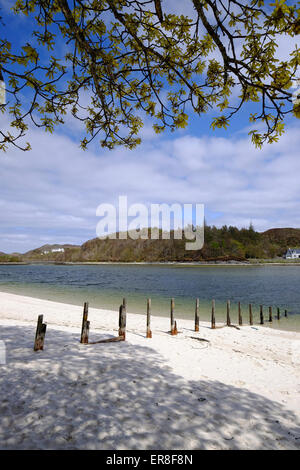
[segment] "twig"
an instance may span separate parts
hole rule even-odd
[[[93,342],[89,342],[88,344],[95,344],[104,343],[115,342],[124,341],[125,339],[123,335],[120,336],[106,339]]]
[[[210,341],[204,338],[192,337],[189,338],[204,342],[210,343]]]

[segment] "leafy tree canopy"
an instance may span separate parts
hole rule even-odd
[[[24,149],[30,148],[29,144],[24,148],[18,139],[26,134],[30,120],[36,125],[52,133],[56,124],[62,123],[69,112],[85,125],[85,136],[80,143],[83,149],[97,136],[102,146],[112,148],[121,144],[133,149],[140,141],[139,132],[147,115],[152,118],[155,131],[159,133],[168,128],[173,129],[186,127],[190,112],[200,115],[213,109],[212,128],[227,128],[232,117],[248,103],[252,103],[249,119],[258,129],[250,131],[254,145],[261,147],[262,143],[276,141],[284,128],[284,121],[288,113],[300,118],[300,102],[294,100],[291,88],[300,62],[300,51],[297,47],[283,60],[277,60],[276,55],[279,38],[283,36],[294,38],[300,31],[300,7],[285,0],[276,0],[270,4],[262,0],[184,0],[187,4],[192,3],[194,15],[177,15],[171,0],[16,0],[13,10],[16,15],[26,15],[32,31],[31,39],[18,50],[16,44],[5,37],[5,23],[0,41],[0,70],[6,85],[6,104],[1,105],[2,111],[10,114],[12,130],[8,132],[0,131],[2,150],[12,144]]]

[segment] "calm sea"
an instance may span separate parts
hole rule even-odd
[[[180,318],[194,318],[195,298],[200,298],[200,320],[210,320],[211,300],[215,298],[217,321],[225,321],[226,300],[231,300],[231,315],[233,323],[237,321],[237,302],[241,302],[244,322],[248,322],[248,304],[252,302],[257,323],[259,315],[259,305],[263,304],[266,320],[268,316],[268,307],[273,306],[273,325],[266,323],[268,327],[300,331],[300,266],[189,266],[167,265],[108,265],[0,265],[0,290],[17,294],[79,305],[86,301],[93,307],[117,310],[123,297],[127,297],[128,311],[134,313],[145,313],[147,296],[152,299],[152,314],[164,316],[169,315],[170,298],[175,297],[175,317]],[[275,319],[277,306],[280,308],[282,317],[279,322]],[[288,310],[288,319],[283,317],[284,308]]]

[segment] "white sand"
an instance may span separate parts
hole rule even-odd
[[[152,316],[153,339],[145,339],[145,315],[127,314],[127,341],[118,343],[86,345],[79,344],[82,313],[81,307],[0,292],[0,338],[6,345],[6,365],[0,365],[0,448],[61,449],[300,449],[300,333],[272,330],[268,328],[244,326],[240,331],[230,328],[211,330],[207,323],[200,323],[200,333],[193,332],[193,321],[178,320],[179,335],[175,337],[168,335],[169,319]],[[90,309],[91,341],[117,335],[118,312]],[[47,327],[44,351],[33,352],[33,344],[38,313],[43,314]],[[209,343],[197,341],[196,337],[209,339]]]

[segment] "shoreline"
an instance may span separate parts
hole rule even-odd
[[[83,304],[82,302],[70,303],[69,304],[70,300],[55,300],[47,298],[40,296],[36,296],[32,293],[28,294],[24,293],[16,293],[9,290],[0,290],[0,301],[1,299],[1,295],[13,295],[21,298],[23,297],[30,300],[36,300],[46,302],[54,303],[64,306],[62,305],[72,306],[78,308],[82,308]],[[260,325],[259,321],[253,323],[253,328],[259,327],[264,329],[268,329],[272,331],[286,332],[297,333],[300,335],[300,328],[295,327],[293,324],[291,329],[286,326],[281,328],[277,324],[275,327],[273,322],[269,323],[265,317],[265,321],[263,325]],[[112,310],[111,308],[102,306],[93,306],[93,310],[108,312],[115,314],[116,310]],[[167,320],[170,316],[169,312],[164,314],[159,315],[155,312],[151,312],[152,317]],[[191,322],[194,320],[183,315],[179,312],[176,312],[175,315],[178,320]],[[209,318],[211,313],[207,314],[205,319],[201,319],[202,323],[206,325],[207,328],[210,328],[211,323]],[[217,318],[217,323],[221,329],[226,326],[226,319],[224,313],[224,321],[220,321],[220,318]],[[136,312],[131,311],[129,315],[145,317],[145,312],[135,311]],[[246,323],[244,320],[242,327],[250,326],[246,319]],[[238,323],[233,321],[232,324],[239,327]],[[0,319],[1,317],[1,308],[0,310]],[[274,323],[277,319],[274,318]]]
[[[247,266],[247,267],[270,266],[300,266],[300,262],[279,262],[277,261],[263,262],[258,261],[258,262],[247,261],[243,262],[229,261],[218,261],[196,262],[149,262],[124,262],[118,261],[114,262],[106,261],[100,262],[102,261],[70,262],[46,261],[33,261],[11,262],[0,262],[0,266],[15,265],[53,265],[57,266],[61,265],[65,266],[82,265],[140,265],[171,266],[182,267],[180,266],[189,267],[221,267],[225,266],[226,267],[230,266],[235,267],[242,267]]]
[[[71,322],[70,327],[74,326],[81,327],[81,322],[82,318],[78,312],[82,313],[83,305],[79,304],[73,304],[66,302],[57,300],[55,301],[24,294],[18,294],[0,290],[0,319],[9,319],[34,322],[39,314],[39,307],[43,310],[48,310],[53,313],[57,309],[61,308],[69,311],[73,310],[73,315],[65,319]],[[263,326],[256,322],[251,326],[246,323],[239,327],[240,330],[248,329],[265,330],[277,334],[296,336],[300,340],[300,331],[276,328],[270,328],[267,321]],[[93,316],[104,314],[109,314],[118,323],[118,311],[107,308],[90,307],[88,312],[93,312]],[[19,315],[14,315],[14,303],[24,306],[27,312],[29,305],[32,310],[30,316],[26,315],[20,318]],[[128,312],[128,314],[135,324],[134,318],[136,317],[138,324],[146,318],[146,313],[134,312]],[[169,322],[169,314],[163,315],[152,314],[150,318],[155,319],[160,323],[164,322],[167,326]],[[186,327],[193,329],[193,319],[177,316],[175,312],[175,317],[182,323],[186,323]],[[61,321],[57,315],[53,315],[51,320],[54,326],[66,326],[66,321]],[[3,314],[1,304],[8,306],[5,303],[6,297],[9,301],[8,316]],[[211,322],[208,320],[200,320],[200,325],[207,329],[211,329]],[[224,322],[217,321],[216,325],[217,329],[226,328],[225,319]],[[74,316],[75,310],[81,321],[74,323]],[[100,327],[98,318],[95,317],[98,329]],[[232,326],[238,326],[233,321]],[[35,312],[36,317],[32,314]],[[109,325],[105,324],[106,328]]]
[[[113,308],[110,301],[105,305],[91,302],[88,297],[85,296],[80,299],[74,300],[74,297],[70,298],[70,294],[61,298],[53,296],[48,293],[34,292],[33,291],[27,292],[23,291],[19,292],[12,289],[5,289],[5,287],[0,285],[0,296],[11,295],[15,296],[20,299],[23,298],[30,300],[35,300],[45,302],[55,303],[61,306],[71,306],[81,309],[86,300],[94,311],[115,313],[121,300],[120,298],[115,302]],[[258,316],[258,304],[254,304],[253,307],[256,308],[256,318],[254,314],[253,328],[258,327],[272,331],[299,333],[300,336],[300,326],[294,318],[290,315],[286,318],[281,314],[281,321],[277,321],[275,311],[273,314],[273,320],[270,324],[267,317],[268,313],[265,313],[263,326],[260,324],[260,320]],[[175,311],[175,315],[178,320],[192,322],[194,317],[193,307],[191,304],[191,310],[187,312],[183,313],[180,307]],[[204,309],[202,305],[200,320],[210,328],[211,322],[211,302]],[[221,328],[226,327],[226,303],[225,301],[222,313],[217,307],[216,314],[216,320]],[[169,307],[164,306],[166,311],[158,313],[157,309],[151,312],[152,317],[167,320],[170,316]],[[144,317],[146,311],[144,305],[139,308],[136,305],[129,315]],[[242,311],[243,323],[242,328],[249,326],[248,312]],[[232,325],[238,327],[237,311],[231,314]],[[152,301],[155,300],[152,296]],[[282,319],[285,322],[282,324]],[[234,306],[237,308],[237,304]]]

